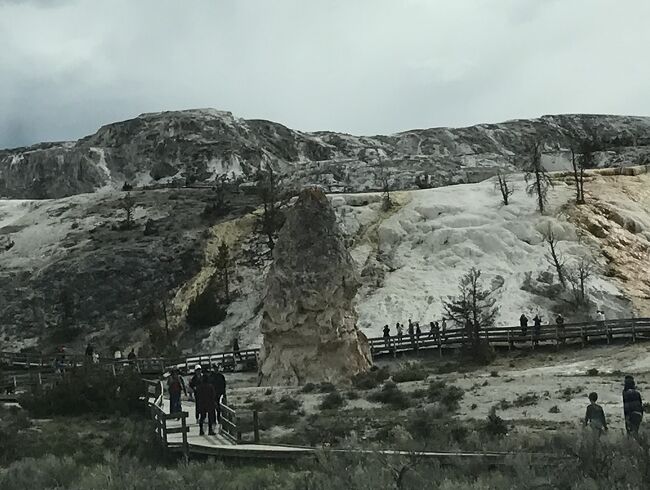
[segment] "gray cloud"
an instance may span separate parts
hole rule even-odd
[[[623,9],[606,0],[575,0],[571,2],[527,0],[436,2],[425,0],[333,0],[309,3],[302,0],[193,0],[191,4],[169,0],[114,0],[102,2],[62,0],[0,0],[0,147],[22,145],[44,140],[74,139],[95,131],[100,125],[144,112],[209,106],[231,111],[240,117],[272,119],[302,130],[329,129],[364,134],[388,133],[418,127],[462,125],[563,112],[650,114],[650,65],[643,62],[650,35],[644,23],[650,14],[650,4],[644,0],[629,0]]]

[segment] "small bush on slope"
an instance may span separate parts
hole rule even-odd
[[[392,378],[395,383],[398,383],[414,381],[420,381],[426,379],[427,375],[426,371],[422,367],[421,365],[414,363],[410,363],[392,375]]]

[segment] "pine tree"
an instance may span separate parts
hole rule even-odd
[[[233,265],[228,245],[223,241],[219,246],[217,255],[214,264],[216,268],[216,273],[219,284],[224,294],[224,297],[227,302],[230,302],[230,284],[231,272]]]
[[[459,283],[459,295],[452,297],[448,297],[448,300],[443,303],[446,315],[457,323],[466,326],[470,326],[470,331],[467,332],[474,347],[480,344],[480,332],[482,328],[488,328],[494,324],[499,309],[495,305],[496,299],[492,297],[492,291],[483,288],[480,278],[482,272],[472,267],[461,279]]]

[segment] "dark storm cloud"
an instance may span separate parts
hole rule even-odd
[[[562,112],[650,114],[650,65],[644,62],[650,34],[644,23],[650,14],[650,1],[630,0],[623,7],[607,0],[471,0],[447,2],[428,0],[264,0],[228,1],[114,0],[101,2],[77,0],[0,0],[0,147],[21,145],[43,140],[73,139],[94,132],[100,125],[146,112],[197,107],[217,107],[243,117],[272,119],[302,130],[327,129],[365,134],[388,133],[420,126],[461,125]]]

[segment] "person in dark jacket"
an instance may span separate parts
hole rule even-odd
[[[241,361],[242,357],[240,351],[239,341],[237,337],[235,337],[233,341],[233,357],[237,356]]]
[[[383,328],[383,335],[384,345],[386,349],[390,349],[390,328],[388,324],[386,324]]]
[[[562,314],[558,314],[556,318],[556,323],[558,332],[557,333],[560,340],[563,344],[565,342],[565,338],[564,334],[565,334],[564,324],[565,322],[563,317]]]
[[[585,426],[589,426],[600,434],[601,433],[608,430],[605,414],[603,408],[597,403],[598,397],[597,393],[593,392],[589,394],[590,404],[587,406],[584,424]]]
[[[198,423],[199,418],[199,414],[198,405],[196,402],[195,394],[198,387],[201,383],[202,379],[202,370],[201,365],[197,364],[194,369],[194,373],[192,377],[189,382],[190,393],[190,397],[194,396],[195,406],[195,417]]]
[[[627,433],[635,438],[638,434],[640,424],[642,420],[644,411],[642,399],[640,393],[637,391],[634,379],[631,375],[625,376],[624,385],[622,396],[623,396],[624,413]]]
[[[170,414],[179,413],[182,411],[181,400],[181,393],[187,393],[184,381],[178,369],[173,369],[167,381],[168,392],[170,399]]]
[[[538,313],[537,313],[533,319],[533,330],[535,341],[534,341],[536,346],[538,343],[541,332],[541,326],[542,320]]]
[[[521,313],[523,314],[520,317],[520,323],[521,333],[524,337],[527,335],[528,319],[525,314]]]
[[[217,403],[217,396],[214,387],[210,381],[208,374],[202,376],[200,384],[197,387],[195,393],[195,397],[197,409],[199,416],[198,422],[199,426],[199,435],[204,435],[204,423],[207,416],[208,421],[208,435],[215,435],[214,429],[215,419],[215,410]]]
[[[221,424],[221,411],[220,402],[226,403],[226,381],[225,377],[219,368],[219,366],[215,364],[209,376],[209,380],[215,390],[216,396],[216,401],[217,421]]]

